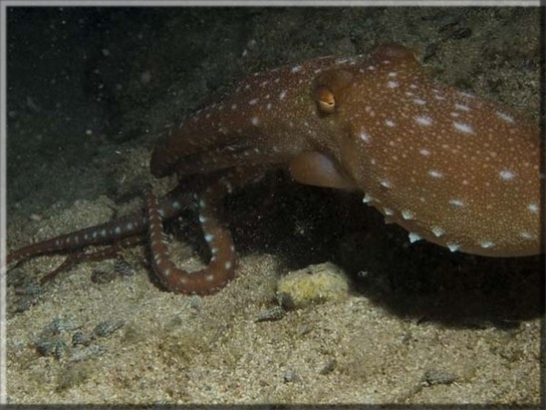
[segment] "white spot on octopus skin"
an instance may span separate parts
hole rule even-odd
[[[370,195],[366,193],[363,199],[363,203],[367,203],[366,204],[371,202],[372,200],[373,202],[373,198]]]
[[[480,246],[485,249],[490,248],[494,246],[494,243],[490,241],[484,241],[480,243]]]
[[[258,117],[255,116],[251,118],[251,123],[255,126],[257,126],[259,124],[259,120]]]
[[[386,180],[382,180],[381,182],[380,180],[380,185],[386,188],[392,188],[392,185],[390,181]]]
[[[371,136],[367,133],[365,131],[361,131],[359,134],[359,138],[363,141],[366,142],[370,142],[371,138]]]
[[[528,205],[528,210],[533,213],[538,213],[539,208],[537,204],[536,204],[533,203]]]
[[[499,111],[496,112],[496,113],[498,117],[510,123],[514,123],[515,122],[513,118],[511,116]]]
[[[475,132],[474,131],[472,127],[469,124],[457,122],[453,122],[453,125],[456,130],[457,128],[457,130],[467,134],[471,134]]]
[[[504,170],[500,172],[499,175],[501,178],[502,179],[507,181],[510,180],[514,179],[516,175],[513,171],[508,170]]]
[[[399,85],[399,83],[395,81],[388,81],[387,83],[387,87],[393,89],[398,87]]]
[[[460,245],[453,243],[448,243],[446,244],[450,251],[453,252],[457,251],[460,247]]]
[[[435,170],[430,170],[429,172],[428,170],[428,175],[434,178],[441,178],[443,177],[443,173],[440,172]]]
[[[456,103],[455,106],[456,109],[464,111],[470,111],[470,108],[467,106],[463,104]]]
[[[280,100],[283,100],[286,96],[287,92],[286,94],[286,91],[283,90],[280,94],[279,97]]]
[[[456,207],[463,207],[465,205],[463,201],[459,199],[451,199],[450,201],[449,199],[449,204]]]
[[[301,65],[297,65],[293,67],[292,66],[291,72],[294,73],[298,72],[302,70],[302,66]]]
[[[418,125],[430,126],[432,123],[433,122],[431,118],[427,116],[416,116],[415,119],[416,123],[420,124]]]
[[[430,151],[426,149],[421,149],[419,152],[420,154],[424,156],[428,156],[430,155]]]
[[[394,127],[395,126],[395,122],[389,119],[387,119],[386,121],[385,119],[385,124],[390,127]]]
[[[413,243],[422,239],[422,238],[419,234],[411,232],[408,236],[409,238],[410,243]]]
[[[446,232],[441,228],[436,226],[431,229],[433,233],[436,237],[441,237]]]
[[[410,220],[414,218],[414,214],[409,210],[404,210],[401,212],[403,219],[407,220]]]
[[[419,98],[415,98],[414,100],[413,98],[413,102],[419,105],[425,105],[426,103],[426,101]]]

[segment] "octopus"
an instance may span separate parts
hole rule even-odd
[[[110,257],[124,247],[146,242],[150,249],[152,269],[166,291],[188,294],[211,294],[224,287],[234,276],[237,264],[237,254],[229,231],[218,215],[223,200],[235,188],[259,179],[269,170],[283,168],[299,183],[362,193],[364,204],[374,207],[384,218],[405,228],[410,242],[425,240],[455,251],[492,257],[516,257],[542,253],[541,240],[541,185],[545,177],[540,168],[541,140],[538,126],[522,115],[500,104],[437,82],[427,74],[415,52],[401,45],[387,44],[376,48],[370,54],[345,57],[327,56],[254,74],[241,81],[235,88],[186,118],[155,146],[151,156],[151,173],[159,178],[176,174],[179,182],[175,189],[160,201],[151,191],[144,194],[145,206],[138,212],[95,226],[26,246],[7,255],[7,264],[14,264],[35,256],[56,253],[67,253],[68,257],[62,265],[43,279],[50,278],[60,269],[81,261]],[[188,210],[195,210],[211,255],[207,266],[195,272],[182,271],[171,259],[163,227],[163,222]],[[86,247],[106,245],[101,251],[85,252]],[[206,184],[194,183],[200,176],[206,176]]]

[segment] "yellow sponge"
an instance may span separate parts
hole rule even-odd
[[[287,309],[301,308],[311,304],[320,303],[330,300],[336,300],[344,297],[348,294],[349,286],[349,280],[345,273],[338,267],[331,263],[327,262],[322,264],[312,265],[297,271],[291,272],[279,280],[277,286],[277,297],[281,305]]]

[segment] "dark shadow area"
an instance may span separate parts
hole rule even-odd
[[[399,316],[414,320],[439,322],[452,327],[476,327],[493,326],[501,328],[516,328],[521,321],[539,317],[544,314],[543,299],[544,256],[517,258],[493,258],[460,253],[423,241],[411,244],[406,231],[397,225],[385,224],[380,213],[362,203],[362,195],[304,186],[291,182],[287,176],[279,173],[270,176],[263,182],[234,194],[228,202],[228,212],[234,238],[242,253],[266,252],[281,256],[285,263],[285,271],[300,269],[308,265],[331,261],[343,268],[353,279],[356,291]]]

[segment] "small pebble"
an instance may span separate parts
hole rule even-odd
[[[283,376],[283,381],[286,383],[295,382],[300,380],[300,378],[297,374],[293,369],[290,369],[286,371]]]
[[[319,370],[319,374],[321,375],[325,375],[331,373],[335,369],[336,363],[335,359],[331,359]]]
[[[64,354],[68,347],[66,345],[63,340],[57,337],[52,338],[40,340],[34,344],[34,346],[39,354],[43,356],[52,356],[59,360]]]
[[[125,320],[119,320],[117,321],[105,321],[98,324],[93,330],[92,334],[97,337],[105,337],[110,335],[120,328],[125,324]]]
[[[57,317],[44,327],[42,331],[42,336],[55,335],[60,335],[64,331],[71,330],[76,327],[70,319],[65,319],[61,317]]]
[[[426,386],[430,386],[443,384],[444,385],[449,385],[455,381],[455,376],[452,372],[444,370],[433,369],[426,371],[422,379],[421,385]]]
[[[91,281],[94,283],[99,284],[103,284],[112,282],[116,278],[117,274],[116,272],[108,271],[94,270],[92,273],[91,277]]]
[[[303,323],[298,329],[298,335],[301,336],[302,336],[310,332],[312,328],[311,327],[308,323]]]
[[[135,269],[126,261],[123,259],[116,259],[114,266],[114,269],[117,274],[123,277],[130,277],[135,275],[136,273]]]
[[[78,331],[73,334],[72,339],[72,345],[75,346],[80,345],[87,346],[91,343],[93,339],[91,335],[88,335],[80,331]]]
[[[203,303],[203,299],[201,296],[197,295],[191,295],[189,299],[189,305],[190,309],[197,311],[200,311],[202,307]]]
[[[261,312],[257,317],[255,321],[257,322],[268,321],[274,321],[282,319],[285,315],[285,310],[280,306],[273,306],[273,307]]]

